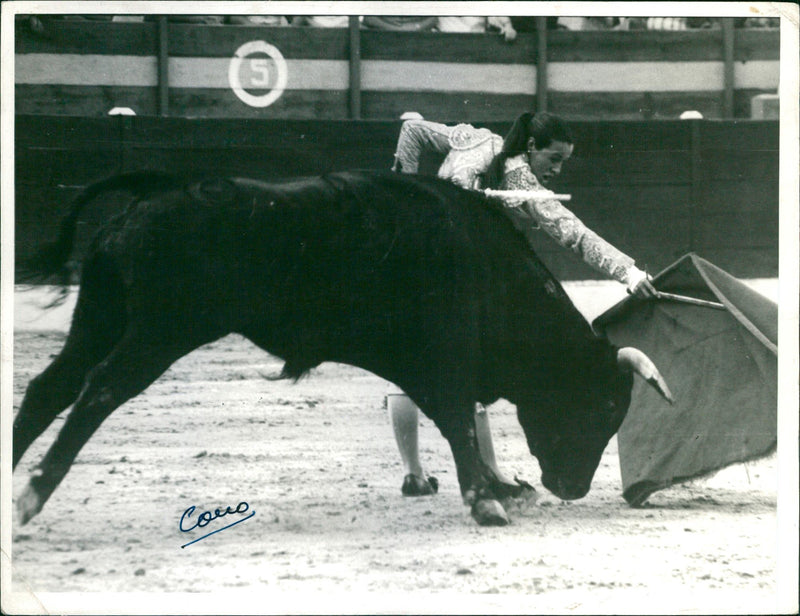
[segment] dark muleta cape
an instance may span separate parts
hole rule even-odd
[[[619,346],[634,346],[646,352],[662,373],[676,400],[671,407],[650,387],[637,378],[629,411],[617,435],[624,497],[633,506],[641,505],[651,493],[682,481],[706,475],[731,464],[756,459],[774,452],[777,442],[777,305],[724,271],[696,255],[688,254],[657,275],[653,283],[659,291],[701,299],[721,306],[701,306],[674,300],[641,301],[631,297],[623,300],[593,321],[593,327]]]

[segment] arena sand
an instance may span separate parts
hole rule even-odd
[[[117,410],[97,431],[40,515],[25,527],[13,526],[12,581],[23,605],[35,611],[60,607],[64,613],[305,613],[777,613],[776,590],[778,538],[776,531],[777,459],[731,467],[710,478],[655,493],[644,508],[631,509],[622,498],[615,439],[608,446],[588,497],[564,503],[540,486],[538,464],[529,454],[512,406],[501,402],[492,409],[491,419],[498,456],[504,469],[535,484],[541,499],[526,510],[511,510],[512,525],[502,528],[478,528],[462,504],[449,447],[429,420],[421,418],[421,450],[425,467],[441,481],[438,496],[413,499],[400,496],[402,470],[383,402],[384,381],[354,367],[325,363],[298,384],[263,379],[280,372],[281,363],[238,336],[228,336],[183,358],[146,391]],[[63,344],[75,296],[57,310],[41,311],[49,296],[45,289],[19,290],[15,297],[14,412],[30,379],[47,365]],[[192,504],[205,511],[246,501],[254,517],[182,549],[195,535],[179,531],[180,515]],[[621,298],[625,291],[614,283],[565,283],[575,303],[590,320]],[[65,411],[30,449],[14,476],[14,495],[64,423]],[[777,296],[776,280],[753,282],[764,295]]]

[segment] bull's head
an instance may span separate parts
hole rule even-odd
[[[526,436],[531,453],[538,459],[542,472],[541,480],[544,486],[558,497],[567,500],[582,498],[588,493],[594,475],[608,442],[622,424],[630,403],[634,372],[640,375],[671,404],[672,396],[663,378],[648,357],[637,349],[627,347],[618,350],[613,358],[600,366],[595,365],[589,374],[582,374],[569,388],[556,384],[553,388],[536,391],[531,406],[518,404],[518,417]]]

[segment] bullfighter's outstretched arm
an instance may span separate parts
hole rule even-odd
[[[632,289],[646,277],[646,273],[636,267],[634,259],[619,250],[590,229],[571,211],[554,198],[546,200],[516,201],[506,203],[512,211],[515,224],[524,234],[534,233],[536,229],[542,229],[558,243],[579,255],[585,262],[596,270]],[[505,190],[542,190],[542,186],[526,164],[515,165],[513,159],[509,159],[503,184]]]

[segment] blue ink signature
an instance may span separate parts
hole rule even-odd
[[[191,506],[184,511],[179,522],[179,527],[182,532],[189,532],[197,528],[204,528],[212,521],[233,513],[246,513],[249,509],[249,504],[246,502],[240,502],[234,510],[229,506],[223,510],[215,509],[213,513],[209,511],[202,512],[197,518],[193,525],[187,528],[183,526],[185,520],[187,524],[193,521],[189,519],[197,507]],[[246,520],[252,518],[255,514],[254,510],[250,514],[228,525],[208,533],[181,546],[182,549],[209,536],[227,529]]]

